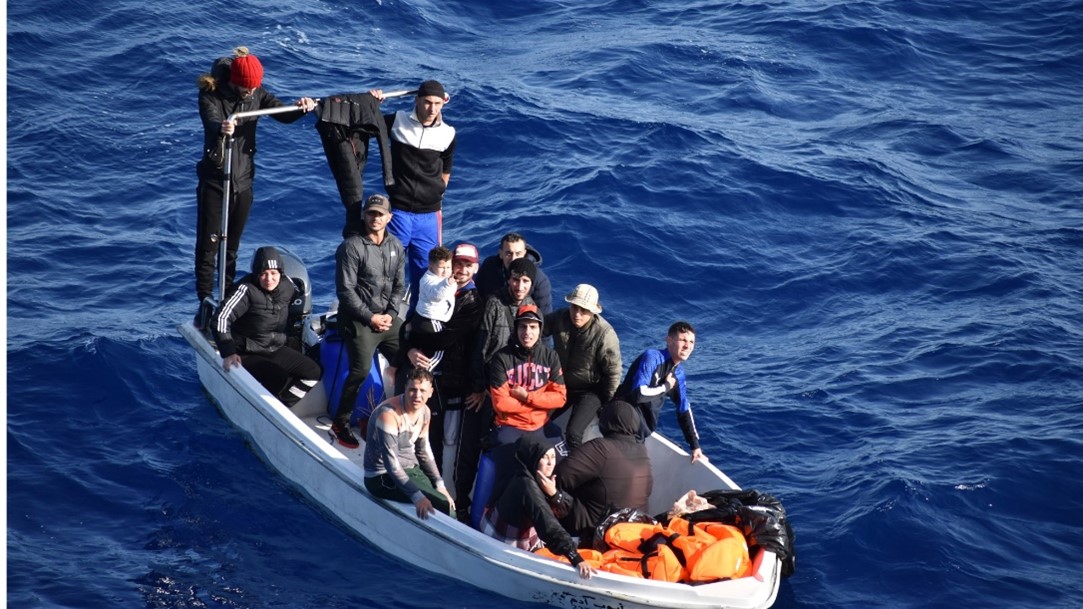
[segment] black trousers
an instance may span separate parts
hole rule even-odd
[[[472,502],[470,495],[476,479],[483,441],[489,434],[492,428],[494,414],[489,397],[486,397],[481,407],[477,410],[463,408],[459,435],[458,456],[455,463],[454,483],[457,508],[468,512]]]
[[[219,245],[217,236],[221,231],[223,191],[220,184],[213,184],[201,179],[196,189],[197,203],[197,217],[195,259],[195,272],[196,290],[199,300],[211,295],[215,288],[215,266]],[[232,193],[230,198],[226,263],[225,267],[226,287],[231,286],[236,275],[237,253],[253,200],[252,188],[245,191]]]
[[[266,388],[273,393],[288,407],[297,403],[309,389],[311,389],[322,376],[322,369],[315,361],[290,347],[284,347],[270,353],[250,353],[241,355],[242,364],[249,373]]]
[[[597,417],[602,404],[600,399],[594,392],[570,392],[567,405],[572,411],[566,427],[565,438],[570,451],[578,448],[582,443],[584,432]],[[554,418],[560,415],[556,414]]]

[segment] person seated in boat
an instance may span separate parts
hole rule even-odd
[[[436,510],[454,516],[454,502],[448,493],[433,456],[429,440],[430,410],[426,404],[433,391],[433,378],[431,372],[423,368],[414,368],[407,375],[405,393],[393,397],[379,404],[369,418],[363,462],[365,486],[373,496],[394,501],[414,503],[419,518],[426,518]]]
[[[559,488],[572,497],[569,512],[560,520],[565,528],[580,538],[580,545],[589,545],[597,525],[615,509],[634,508],[647,514],[649,497],[654,486],[650,459],[645,445],[639,437],[641,418],[634,406],[622,401],[611,401],[601,408],[599,424],[602,437],[593,439],[585,443],[558,464],[556,474]]]
[[[588,579],[597,571],[578,554],[576,542],[557,520],[557,513],[563,514],[567,508],[565,494],[558,491],[554,475],[557,451],[547,439],[525,436],[514,445],[515,475],[494,503],[486,510],[481,523],[481,531],[493,538],[530,552],[546,547],[554,554],[567,557],[582,578]]]
[[[547,437],[556,443],[560,456],[566,456],[559,428],[550,421],[550,415],[566,403],[567,396],[560,360],[556,353],[541,341],[543,319],[535,304],[519,306],[515,320],[516,341],[498,351],[488,363],[490,394],[494,412],[494,428],[490,435],[491,451],[495,472],[491,498],[498,495],[511,476],[515,443],[522,437]]]
[[[545,334],[552,336],[554,349],[560,358],[569,399],[563,410],[571,408],[571,414],[565,429],[565,438],[569,451],[574,451],[582,442],[584,432],[595,419],[602,404],[610,401],[621,381],[622,366],[619,340],[613,328],[601,315],[598,290],[589,284],[580,284],[564,298],[569,306],[546,315]]]
[[[638,408],[643,420],[640,434],[644,439],[656,430],[660,412],[667,395],[677,407],[677,418],[685,438],[691,449],[691,462],[694,463],[704,456],[699,443],[699,439],[690,404],[687,398],[686,379],[683,364],[691,356],[695,343],[695,330],[688,322],[679,321],[672,324],[668,330],[665,349],[648,349],[633,362],[616,394],[617,398],[630,403]]]
[[[340,444],[349,448],[357,448],[359,443],[350,426],[350,419],[360,388],[369,374],[375,351],[380,350],[388,361],[393,361],[399,349],[399,332],[401,321],[398,312],[405,293],[405,258],[402,243],[385,228],[393,215],[388,198],[375,193],[367,199],[364,206],[364,234],[352,235],[341,243],[336,252],[336,291],[339,302],[338,325],[348,357],[349,368],[333,420],[332,430]]]
[[[532,261],[536,268],[531,295],[543,315],[548,315],[552,310],[551,282],[540,267],[542,260],[540,253],[528,244],[522,234],[511,232],[502,237],[498,253],[485,259],[478,273],[476,282],[483,298],[499,292],[507,283],[511,275],[511,264],[514,260],[525,258]]]
[[[283,258],[274,247],[263,247],[256,250],[250,274],[234,285],[214,314],[211,328],[222,359],[224,371],[228,371],[239,364],[288,407],[295,405],[321,378],[322,370],[319,364],[288,345],[289,307],[295,295],[295,288],[292,282],[281,274],[284,267]]]

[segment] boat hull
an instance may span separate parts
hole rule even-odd
[[[362,449],[347,449],[332,441],[322,387],[318,387],[290,411],[240,367],[225,373],[215,348],[190,322],[177,327],[195,350],[199,378],[224,415],[247,436],[269,464],[325,510],[370,543],[408,564],[512,598],[562,607],[699,608],[763,609],[774,603],[779,583],[779,562],[773,553],[759,552],[755,576],[695,587],[601,573],[588,580],[580,579],[572,567],[522,551],[488,537],[440,513],[423,521],[417,518],[412,504],[389,502],[372,497],[363,486]],[[652,513],[664,511],[676,498],[691,488],[703,490],[736,487],[726,476],[709,464],[690,465],[684,452],[655,433],[648,442],[655,474],[655,487],[651,507]],[[679,467],[679,477],[669,471]]]

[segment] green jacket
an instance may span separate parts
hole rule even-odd
[[[569,393],[587,391],[595,392],[604,403],[610,401],[621,381],[622,363],[618,336],[610,324],[600,315],[596,315],[584,329],[580,330],[573,326],[567,308],[555,311],[546,317],[544,330],[546,335],[551,335],[563,368],[564,377]]]

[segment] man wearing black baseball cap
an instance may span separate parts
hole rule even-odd
[[[442,243],[442,199],[450,179],[456,140],[455,128],[443,121],[442,110],[450,98],[442,84],[435,80],[426,80],[419,85],[412,113],[403,110],[384,115],[391,142],[392,170],[395,184],[387,189],[394,215],[387,229],[400,240],[408,256],[408,271],[411,290],[411,310],[417,301],[418,283],[428,268],[428,251]],[[383,90],[374,89],[369,92],[382,102],[384,98]]]
[[[339,443],[349,448],[357,448],[360,444],[350,428],[350,422],[361,387],[369,374],[375,352],[379,350],[389,361],[393,361],[399,349],[399,333],[401,322],[398,309],[405,293],[403,245],[385,229],[393,214],[387,198],[375,193],[369,197],[363,207],[364,234],[352,235],[341,243],[336,252],[336,292],[339,302],[337,322],[348,357],[349,367],[332,423],[332,429]]]

